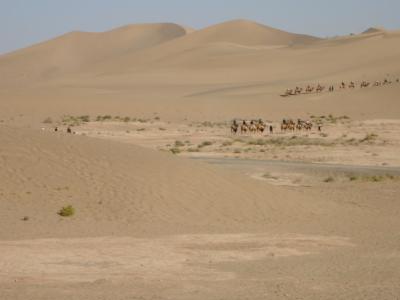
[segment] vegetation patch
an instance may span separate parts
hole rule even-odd
[[[323,180],[325,183],[330,183],[335,181],[335,179],[331,176],[328,177]]]
[[[201,148],[213,145],[213,142],[211,141],[206,141],[202,142],[199,146]]]
[[[369,182],[373,182],[378,183],[376,182],[390,181],[399,180],[400,178],[400,176],[396,175],[389,174],[369,175],[355,175],[353,174],[348,176],[349,180],[352,181]]]
[[[68,206],[63,207],[58,211],[58,215],[59,215],[63,217],[70,217],[74,215],[75,213],[75,209],[72,205],[68,205]]]
[[[173,147],[175,148],[171,148],[170,151],[171,153],[176,155],[177,154],[181,153],[181,150],[179,148]]]

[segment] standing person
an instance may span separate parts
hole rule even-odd
[[[269,129],[270,134],[273,134],[273,126],[271,125],[270,124]]]

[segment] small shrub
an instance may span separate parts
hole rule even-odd
[[[202,142],[199,146],[200,148],[213,145],[213,142],[209,141],[206,141]]]
[[[72,205],[68,205],[68,206],[63,207],[59,210],[58,214],[63,217],[70,217],[74,215],[75,213],[75,209]]]
[[[44,122],[42,123],[47,124],[52,124],[53,122],[52,118],[50,117],[48,117],[42,121]]]
[[[166,131],[168,129],[161,127],[158,129],[161,131]]]
[[[231,146],[233,143],[232,141],[226,141],[222,143],[222,146],[225,147]]]
[[[175,147],[183,147],[185,144],[181,141],[177,140],[176,142],[175,140]]]
[[[85,123],[91,122],[90,121],[90,116],[88,115],[83,115],[77,118],[79,119],[79,120]]]
[[[358,176],[354,175],[350,175],[349,178],[350,181],[355,181],[359,179]]]
[[[329,183],[334,182],[334,178],[331,176],[324,179],[325,184],[326,183]]]
[[[123,121],[127,123],[131,121],[131,118],[129,117],[125,117],[124,116]]]
[[[178,148],[172,148],[171,147],[170,152],[176,155],[177,154],[181,153],[181,150]]]
[[[367,142],[371,142],[377,139],[378,137],[378,135],[374,133],[368,133],[364,138],[359,141],[362,143]]]
[[[249,145],[253,145],[262,146],[267,144],[268,143],[267,140],[259,139],[255,140],[253,140],[248,142]]]

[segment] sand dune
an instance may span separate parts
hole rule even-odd
[[[31,79],[36,79],[51,78],[67,72],[82,70],[85,66],[126,53],[126,52],[133,53],[165,42],[186,35],[189,29],[170,23],[165,23],[161,24],[154,24],[132,25],[126,26],[109,31],[100,33],[80,32],[72,32],[52,40],[2,56],[0,57],[1,81],[14,81],[25,82]]]
[[[276,222],[292,211],[301,211],[300,205],[287,203],[290,193],[274,187],[266,187],[247,178],[191,161],[179,159],[168,153],[161,153],[129,145],[110,142],[79,136],[57,134],[52,132],[10,128],[1,125],[0,134],[4,146],[0,151],[1,164],[0,179],[2,183],[0,189],[0,238],[11,239],[25,237],[38,237],[123,235],[201,231],[231,231],[235,229],[245,230],[257,226],[271,226],[272,219]],[[60,207],[72,204],[76,209],[76,218],[65,220],[56,214]],[[20,219],[27,215],[30,220],[25,222]]]
[[[384,33],[387,31],[383,28],[379,27],[371,27],[366,30],[361,33],[365,34],[378,33]]]
[[[191,35],[179,40],[179,43],[185,43],[194,46],[212,43],[225,42],[249,46],[265,46],[280,45],[305,44],[317,41],[318,38],[306,35],[296,34],[290,33],[250,21],[246,20],[234,20],[231,21],[215,25],[193,33]]]

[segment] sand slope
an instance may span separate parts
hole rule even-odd
[[[83,236],[190,232],[194,230],[218,230],[227,231],[267,225],[294,211],[301,212],[298,204],[289,204],[289,194],[274,187],[269,187],[239,176],[195,162],[177,158],[168,153],[159,153],[133,146],[84,137],[21,129],[15,129],[2,126],[0,132],[3,146],[0,151],[1,168],[0,173],[0,237],[8,239],[31,237]],[[76,207],[76,216],[70,219],[64,219],[56,214],[61,207],[70,204]],[[30,220],[25,222],[20,219],[27,215]]]
[[[80,70],[90,64],[117,56],[127,52],[133,53],[165,42],[182,36],[186,35],[188,29],[172,23],[163,23],[161,24],[143,24],[126,26],[109,31],[100,33],[80,32],[72,32],[46,42],[2,56],[0,58],[1,80],[7,80],[29,81],[29,79],[41,79],[50,78],[68,72]]]

